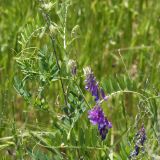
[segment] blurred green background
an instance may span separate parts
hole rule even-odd
[[[95,75],[107,94],[126,89],[143,95],[146,97],[157,97],[160,93],[160,0],[78,0],[72,0],[68,9],[66,27],[66,38],[68,41],[73,37],[77,38],[67,48],[67,55],[69,59],[75,59],[78,63],[79,76],[83,74],[83,67],[90,65]],[[13,86],[13,80],[16,75],[24,77],[17,65],[15,57],[19,56],[21,52],[24,48],[31,47],[43,48],[47,46],[50,53],[52,50],[52,46],[48,37],[42,33],[43,29],[37,32],[34,31],[46,25],[36,0],[0,0],[0,138],[0,155],[6,159],[14,158],[15,150],[19,151],[17,155],[25,155],[25,151],[31,140],[28,138],[23,144],[20,137],[14,138],[18,145],[16,149],[9,144],[10,139],[4,140],[1,138],[19,134],[28,130],[39,131],[43,130],[50,131],[53,124],[52,112],[37,108],[30,104],[30,105],[18,94]],[[126,159],[130,149],[126,149],[130,135],[135,133],[127,133],[127,138],[120,142],[116,140],[120,138],[123,134],[124,130],[130,128],[138,117],[139,107],[144,113],[148,109],[150,114],[142,119],[145,123],[149,136],[147,150],[151,150],[144,159],[148,159],[152,158],[160,153],[158,142],[156,139],[160,134],[160,126],[159,121],[160,112],[159,105],[160,103],[159,98],[152,98],[144,105],[140,105],[141,98],[135,94],[125,93],[113,98],[108,103],[104,103],[103,107],[109,106],[109,109],[105,109],[109,118],[112,122],[114,126],[112,131],[114,136],[114,139],[117,143],[113,149],[115,153],[114,159]],[[59,83],[55,83],[50,85],[45,92],[48,102],[49,110],[58,112],[59,108],[53,109],[56,107],[55,103],[57,99],[57,95],[61,96]],[[56,5],[50,12],[51,20],[60,25],[61,23],[58,16],[56,8],[60,6]],[[105,159],[103,153],[95,153],[94,158],[92,153],[79,152],[84,156],[84,159],[98,159],[99,154]],[[30,91],[36,94],[39,84],[31,80]],[[83,88],[83,79],[81,79],[81,87],[89,103],[92,99]],[[34,51],[27,50],[24,54],[24,57],[31,56],[29,52],[33,53]],[[83,125],[78,122],[77,126],[87,128],[88,122]],[[75,155],[69,157],[69,159],[73,159],[78,156],[75,152]],[[80,120],[87,120],[86,113]],[[55,4],[61,4],[63,1],[57,0]],[[27,41],[23,39],[23,35],[27,35]],[[63,58],[63,54],[61,51],[60,57]],[[59,102],[62,103],[61,97]],[[18,147],[22,145],[21,149]],[[73,153],[69,152],[68,155]]]

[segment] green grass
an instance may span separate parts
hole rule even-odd
[[[47,27],[47,22],[43,15],[44,9],[40,9],[42,4],[35,0],[0,0],[0,155],[1,159],[32,159],[36,160],[65,159],[96,159],[108,159],[123,160],[128,159],[131,151],[134,150],[134,137],[143,122],[146,130],[147,138],[144,155],[142,152],[134,159],[160,159],[160,106],[160,43],[160,4],[158,0],[151,1],[147,0],[67,0],[63,1],[59,0],[52,0],[53,6],[49,12],[50,19],[55,28],[51,33]],[[96,104],[90,94],[84,88],[84,83],[83,68],[87,66],[91,66],[95,76],[105,91],[110,97],[102,106],[108,119],[112,122],[113,127],[109,132],[105,141],[102,142],[98,134],[96,127],[91,125],[87,117],[87,111]],[[69,72],[68,63],[69,58],[77,61],[77,75],[74,79]],[[58,58],[58,62],[61,68],[59,73],[53,49],[55,47]],[[56,37],[54,47],[50,37]],[[65,106],[64,97],[67,97],[68,106]],[[62,81],[66,95],[63,94],[61,82]]]

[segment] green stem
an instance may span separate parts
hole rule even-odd
[[[61,68],[58,61],[58,57],[55,46],[55,38],[50,32],[49,34],[52,44],[53,49],[53,53],[56,59],[56,63],[59,71],[60,81],[63,93],[65,104],[67,107],[67,98],[65,92],[63,80],[61,78]],[[49,28],[51,24],[51,20],[49,14],[43,11],[43,15],[48,27]],[[44,0],[39,0],[39,2],[44,4],[45,3]]]

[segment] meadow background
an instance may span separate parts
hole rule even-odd
[[[55,0],[42,2],[37,0],[0,0],[0,159],[7,160],[13,159],[56,160],[62,159],[77,160],[95,159],[128,160],[130,154],[134,149],[135,142],[134,138],[143,123],[146,131],[147,139],[145,142],[144,149],[137,155],[131,159],[160,160],[160,51],[160,0]],[[113,126],[109,131],[105,140],[101,140],[96,127],[89,122],[87,112],[95,105],[94,100],[85,88],[83,68],[90,65],[97,80],[109,97],[107,101],[102,104],[102,108]],[[75,60],[77,65],[77,76],[72,76],[68,63],[70,59]],[[57,64],[57,60],[53,51],[55,48],[59,66]],[[64,86],[65,96],[63,93],[61,82]],[[63,102],[65,98],[67,103]]]

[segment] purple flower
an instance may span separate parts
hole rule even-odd
[[[131,151],[130,158],[137,156],[139,153],[139,151],[140,147],[137,145],[135,145],[135,149],[132,153]]]
[[[99,123],[103,122],[104,118],[104,113],[101,107],[99,106],[95,106],[93,109],[88,111],[88,118],[89,118],[91,123],[94,125],[101,124]]]
[[[106,137],[107,132],[108,134],[108,129],[112,128],[112,126],[111,122],[109,122],[107,118],[104,118],[102,122],[98,124],[98,129],[102,139],[103,141]]]
[[[140,153],[139,152],[140,147],[137,145],[135,145],[135,154],[136,156]]]
[[[99,98],[102,97],[102,99],[106,100],[106,97],[104,92],[102,88],[99,88],[98,82],[97,82],[95,77],[94,76],[93,72],[92,72],[90,67],[86,67],[84,70],[84,73],[86,77],[85,83],[86,83],[85,89],[89,91],[90,93],[91,91],[92,96],[96,97],[95,98],[96,103],[97,102],[101,99]]]
[[[90,120],[90,122],[94,125],[98,125],[98,129],[102,139],[103,141],[106,137],[107,132],[108,134],[108,129],[112,128],[112,126],[111,122],[109,122],[107,118],[106,118],[102,109],[100,106],[96,105],[93,109],[88,111],[88,117]]]
[[[130,158],[138,155],[140,151],[140,148],[144,148],[144,142],[145,142],[147,138],[146,135],[144,126],[143,124],[140,130],[139,130],[135,137],[136,138],[135,147],[133,148],[135,148],[133,152],[131,152],[130,157]]]
[[[145,131],[144,125],[143,124],[138,134],[140,137],[140,143],[143,147],[145,140],[146,142],[147,137]]]
[[[111,122],[109,122],[107,118],[106,118],[102,109],[98,104],[98,103],[101,99],[107,100],[107,97],[106,97],[103,89],[99,87],[98,83],[95,78],[93,72],[92,72],[90,67],[86,67],[84,70],[84,73],[86,77],[85,84],[86,82],[85,89],[87,90],[95,97],[96,105],[94,108],[88,111],[88,117],[90,121],[93,125],[97,125],[98,127],[98,129],[102,139],[103,141],[106,137],[106,133],[107,134],[109,129],[113,127],[112,126]]]
[[[107,100],[108,98],[105,94],[103,89],[101,87],[100,91],[101,95],[104,100]]]

